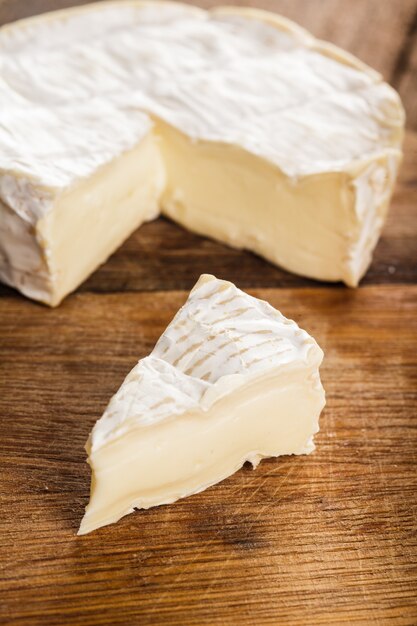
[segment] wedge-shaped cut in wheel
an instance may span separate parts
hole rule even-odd
[[[92,471],[91,497],[79,530],[83,534],[116,521],[136,508],[145,508],[168,503],[201,491],[233,474],[247,461],[256,466],[262,458],[290,454],[308,454],[314,449],[313,436],[318,430],[318,419],[325,402],[318,369],[324,355],[314,339],[267,303],[245,294],[231,283],[204,274],[196,284],[188,299],[161,337],[150,356],[140,360],[127,377],[93,430],[86,446]]]

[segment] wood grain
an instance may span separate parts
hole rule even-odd
[[[314,455],[264,461],[256,471],[246,468],[214,488],[173,505],[134,513],[115,525],[81,538],[74,536],[88,498],[89,473],[82,444],[111,394],[138,358],[145,355],[185,298],[186,292],[98,295],[80,294],[68,299],[57,311],[14,298],[2,299],[1,423],[2,466],[0,489],[2,495],[0,616],[14,624],[168,624],[182,626],[254,624],[415,624],[417,620],[416,430],[417,344],[417,287],[371,286],[354,291],[346,289],[250,290],[295,319],[318,339],[326,354],[322,375],[328,398]]]
[[[4,286],[0,289],[0,624],[21,626],[113,625],[228,626],[303,626],[374,625],[415,626],[417,622],[417,314],[417,195],[416,18],[417,0],[349,0],[261,0],[243,3],[277,11],[301,23],[318,36],[340,44],[382,72],[400,90],[409,114],[405,158],[388,221],[371,267],[359,290],[323,285],[287,273],[246,252],[233,250],[185,231],[162,219],[139,229],[101,269],[55,311],[31,302]],[[74,536],[88,499],[90,477],[83,448],[86,437],[110,397],[137,359],[147,354],[180,305],[199,273],[210,271],[271,302],[316,337],[326,354],[321,376],[328,396],[314,455],[263,461],[256,471],[246,468],[217,486],[174,505],[138,512],[111,526],[81,538]],[[0,23],[76,3],[72,0],[0,0]]]

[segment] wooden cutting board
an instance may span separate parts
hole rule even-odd
[[[0,623],[18,625],[119,625],[234,626],[349,624],[417,625],[417,322],[417,183],[416,52],[416,1],[268,0],[252,4],[285,13],[316,33],[339,43],[385,73],[402,91],[405,101],[412,103],[405,159],[389,219],[370,270],[358,290],[320,284],[285,273],[248,253],[236,251],[186,232],[163,219],[144,226],[97,272],[55,311],[28,301],[7,287],[0,287]],[[137,512],[116,524],[80,538],[75,535],[89,495],[89,472],[83,448],[88,432],[130,368],[150,350],[201,272],[211,272],[266,300],[312,333],[326,353],[321,375],[328,396],[315,453],[306,457],[290,457],[263,461],[256,472],[247,467],[219,485],[173,505]],[[0,22],[72,2],[0,2]]]

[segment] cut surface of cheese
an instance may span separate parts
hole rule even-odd
[[[78,534],[83,534],[116,521],[136,508],[145,508],[168,503],[201,491],[233,474],[247,461],[256,466],[262,458],[290,454],[309,454],[314,448],[313,438],[318,429],[318,419],[325,402],[319,374],[323,353],[313,338],[267,303],[246,294],[229,282],[203,275],[148,357],[141,359],[129,374],[94,427],[86,446],[92,473],[91,496]]]
[[[345,52],[318,40],[288,20],[265,12],[239,8],[216,8],[209,12],[185,5],[120,0],[71,9],[21,21],[0,29],[0,100],[6,103],[0,117],[0,278],[30,296],[55,306],[116,249],[137,226],[161,212],[192,230],[240,248],[246,248],[291,271],[314,278],[356,285],[368,266],[386,214],[401,155],[404,116],[399,97],[378,74]]]

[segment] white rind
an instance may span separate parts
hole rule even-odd
[[[51,286],[51,275],[44,249],[34,234],[35,230],[31,223],[12,210],[0,200],[0,278],[4,283],[18,288],[23,294],[41,301],[48,302],[50,298]]]
[[[388,210],[391,195],[397,175],[399,163],[398,155],[393,151],[387,151],[385,155],[380,155],[365,166],[353,180],[352,184],[355,192],[355,211],[357,219],[358,227],[350,247],[346,265],[350,279],[345,281],[352,286],[356,285],[359,277],[363,276],[372,259],[372,254],[382,230]]]

